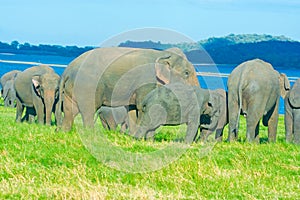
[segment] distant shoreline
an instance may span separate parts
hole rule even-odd
[[[53,64],[43,63],[35,62],[23,61],[7,60],[0,60],[0,63],[4,63],[17,64],[33,65],[47,65],[51,66],[58,67],[66,68],[67,66],[68,65],[57,64]]]

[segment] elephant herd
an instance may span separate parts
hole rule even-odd
[[[54,113],[57,130],[67,131],[71,130],[75,117],[80,113],[82,117],[83,125],[88,128],[93,128],[98,115],[105,129],[114,130],[120,124],[122,133],[129,129],[129,134],[139,139],[153,138],[156,129],[160,126],[186,124],[187,128],[185,142],[190,143],[199,139],[205,141],[214,131],[216,141],[222,141],[224,127],[229,124],[228,142],[238,139],[239,119],[240,115],[245,116],[247,125],[246,140],[250,142],[259,141],[259,126],[261,118],[263,124],[268,127],[268,140],[275,143],[277,130],[279,101],[281,95],[285,101],[285,119],[286,141],[300,144],[300,78],[290,90],[290,84],[285,74],[280,74],[268,63],[259,59],[247,61],[236,67],[228,77],[228,92],[222,89],[212,90],[202,89],[198,81],[194,67],[188,60],[183,52],[177,48],[172,48],[162,51],[147,49],[112,47],[109,48],[99,48],[88,51],[73,60],[66,68],[61,76],[55,73],[53,69],[46,65],[35,66],[22,71],[15,70],[7,73],[1,77],[2,93],[4,100],[4,105],[13,107],[16,100],[16,122],[31,121],[37,116],[38,123],[50,125],[52,113]],[[200,136],[197,135],[200,128]]]

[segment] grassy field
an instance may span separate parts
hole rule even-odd
[[[120,171],[113,168],[103,162],[99,162],[84,145],[77,128],[69,133],[57,133],[54,126],[50,127],[24,123],[18,125],[14,121],[16,110],[0,106],[0,122],[1,126],[0,137],[0,199],[6,198],[11,199],[47,199],[51,198],[58,199],[300,199],[300,146],[285,143],[283,117],[280,117],[277,140],[276,144],[269,144],[265,142],[267,137],[267,129],[262,126],[260,133],[262,140],[261,144],[250,144],[244,142],[245,134],[245,120],[241,118],[240,142],[230,143],[216,143],[211,151],[202,152],[205,145],[200,143],[194,144],[183,154],[177,159],[161,169],[142,173]],[[125,135],[115,132],[107,132],[107,137],[113,145],[118,146],[125,151],[142,153],[153,152],[172,143],[172,128],[162,129],[156,141],[137,141]],[[82,124],[78,118],[75,123]]]

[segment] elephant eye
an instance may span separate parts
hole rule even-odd
[[[188,77],[189,75],[189,71],[185,71],[184,73],[185,77]]]
[[[146,108],[146,104],[145,103],[142,107],[142,112],[145,112]]]

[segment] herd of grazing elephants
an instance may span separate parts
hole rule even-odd
[[[34,121],[36,116],[39,123],[50,125],[52,112],[55,116],[57,130],[68,131],[72,128],[75,116],[80,113],[85,127],[93,128],[96,118],[100,118],[104,128],[114,130],[120,124],[122,133],[129,129],[129,134],[139,139],[153,138],[156,129],[162,125],[172,125],[187,124],[185,142],[190,143],[199,139],[205,142],[214,131],[216,141],[222,141],[224,127],[229,124],[228,142],[238,139],[239,119],[240,115],[246,116],[246,140],[250,142],[259,142],[259,125],[261,118],[263,125],[268,126],[268,138],[269,142],[275,142],[278,122],[278,112],[280,95],[285,99],[285,133],[287,142],[300,143],[300,78],[291,89],[290,84],[285,74],[280,74],[268,63],[259,59],[247,61],[236,67],[229,76],[227,86],[228,92],[222,89],[212,90],[202,89],[198,81],[194,67],[188,60],[183,52],[177,48],[172,48],[162,51],[147,49],[113,47],[109,48],[98,48],[85,52],[70,63],[60,77],[53,69],[46,65],[35,66],[22,71],[15,70],[7,73],[1,77],[2,93],[4,100],[4,105],[14,107],[16,101],[16,121]],[[200,136],[197,135],[200,128]]]

